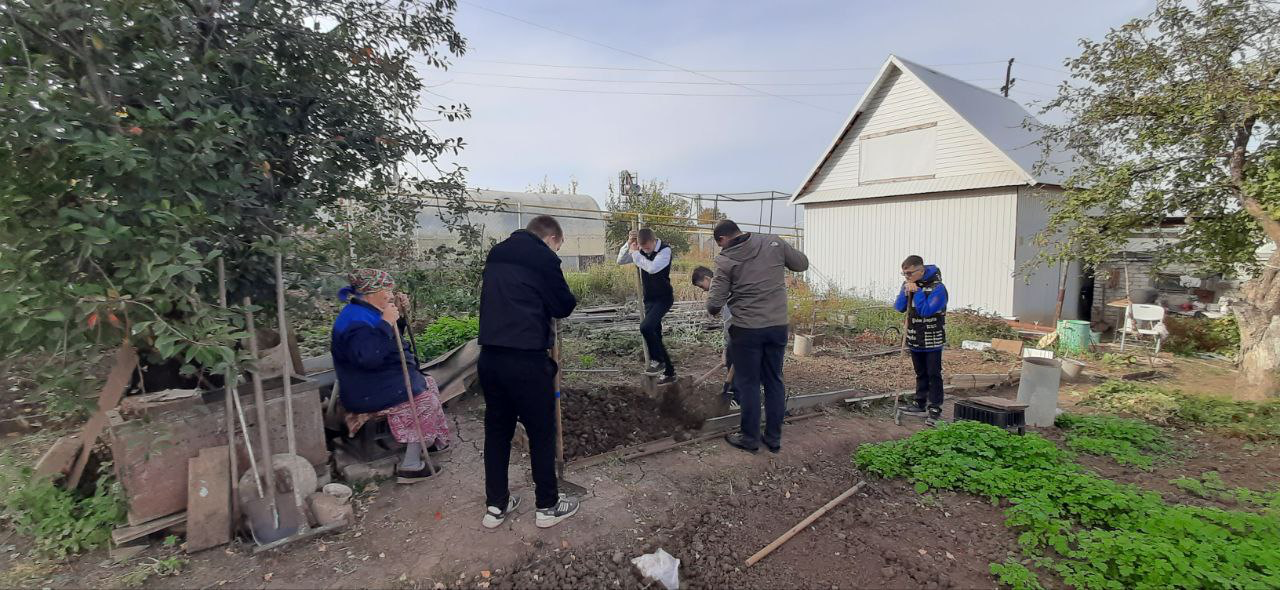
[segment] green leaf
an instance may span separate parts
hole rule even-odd
[[[39,317],[38,319],[55,322],[61,322],[65,320],[66,316],[64,312],[60,310],[53,310]]]

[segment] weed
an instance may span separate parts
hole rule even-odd
[[[1240,351],[1240,333],[1235,317],[1230,315],[1218,319],[1170,317],[1164,321],[1170,333],[1165,349],[1172,353],[1185,356],[1191,356],[1197,353],[1210,353],[1233,357]]]
[[[1104,353],[1099,361],[1107,367],[1113,369],[1124,369],[1137,363],[1137,356],[1130,354]]]
[[[1161,455],[1170,452],[1170,443],[1159,429],[1141,421],[1102,415],[1061,414],[1054,424],[1066,431],[1067,446],[1071,450],[1087,454],[1112,457],[1119,464],[1151,469],[1155,458],[1150,453]]]
[[[177,546],[180,540],[176,535],[167,535],[162,542],[163,547],[173,547]]]
[[[1005,523],[1019,532],[1018,541],[1025,556],[1061,577],[1063,584],[1080,589],[1173,587],[1182,588],[1247,588],[1280,586],[1280,521],[1252,513],[1170,504],[1156,493],[1107,480],[1083,469],[1070,452],[1037,435],[1016,436],[992,425],[963,421],[920,432],[902,440],[860,446],[853,459],[862,470],[887,477],[905,477],[921,490],[944,489],[962,491],[1008,504]],[[991,569],[1004,584],[1028,583],[1033,577],[1007,562]]]
[[[983,341],[988,342],[995,338],[1016,340],[1020,337],[1005,321],[997,317],[992,317],[970,310],[949,311],[946,320],[947,343],[953,348],[959,348],[965,340]]]
[[[580,368],[589,369],[593,367],[597,364],[597,359],[595,355],[589,354],[581,354],[578,359]]]
[[[150,577],[164,577],[178,575],[187,564],[187,560],[177,556],[172,556],[161,559],[148,558],[128,572],[119,576],[116,580],[119,586],[125,588],[140,588]]]
[[[417,336],[416,343],[423,361],[429,361],[478,336],[479,332],[479,319],[475,316],[467,316],[459,318],[448,316],[442,316],[428,326]]]
[[[1082,405],[1100,408],[1112,412],[1136,416],[1152,422],[1213,429],[1228,435],[1257,440],[1280,439],[1280,399],[1261,402],[1237,401],[1208,396],[1188,394],[1177,390],[1171,390],[1148,384],[1120,381],[1109,381],[1085,393],[1081,400]]]
[[[1265,514],[1280,516],[1280,486],[1269,492],[1261,492],[1242,487],[1229,488],[1217,471],[1209,471],[1202,474],[1199,478],[1183,477],[1172,480],[1173,484],[1184,491],[1202,498],[1237,504],[1244,506],[1261,510]]]
[[[59,559],[103,545],[109,538],[111,528],[124,519],[125,511],[122,495],[105,466],[92,495],[84,497],[55,485],[47,478],[35,478],[29,468],[21,470],[17,480],[3,481],[1,488],[10,491],[4,500],[5,516],[11,520],[19,533],[31,537],[37,550],[42,553]]]

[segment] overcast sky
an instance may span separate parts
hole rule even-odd
[[[1015,57],[1013,98],[1031,107],[1049,97],[1064,76],[1062,60],[1075,54],[1079,37],[1100,38],[1110,28],[1149,12],[1154,2],[1144,0],[859,2],[830,0],[733,0],[567,1],[461,0],[456,22],[469,47],[449,71],[423,70],[433,92],[424,96],[424,106],[461,101],[471,106],[473,117],[465,122],[431,124],[442,135],[463,137],[467,145],[457,161],[468,168],[468,182],[472,187],[521,191],[545,178],[564,187],[572,178],[604,208],[609,184],[623,168],[666,182],[673,191],[718,193],[795,189],[825,149],[885,58],[892,53],[993,90],[1003,83],[1004,60]],[[754,203],[731,214],[753,222],[760,212]],[[775,223],[792,223],[791,207],[777,206]]]

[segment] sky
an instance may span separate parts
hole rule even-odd
[[[821,156],[887,56],[892,53],[995,91],[1002,85],[1007,58],[1014,57],[1012,97],[1035,112],[1066,76],[1062,62],[1077,53],[1079,38],[1099,39],[1111,28],[1149,12],[1155,2],[1144,0],[1076,0],[1068,3],[982,0],[971,2],[937,1],[722,0],[572,1],[460,0],[455,24],[467,40],[467,50],[447,71],[422,69],[429,86],[422,108],[464,101],[473,113],[468,121],[430,123],[432,130],[444,136],[462,137],[467,145],[454,162],[466,167],[470,187],[522,191],[544,180],[566,188],[572,178],[604,208],[609,186],[623,169],[666,183],[670,190],[687,193],[793,192]],[[724,207],[732,216],[748,222],[770,214],[756,203]],[[796,210],[780,202],[772,212],[778,225],[794,224]]]

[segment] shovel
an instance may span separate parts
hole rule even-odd
[[[243,510],[248,519],[252,536],[258,545],[270,545],[293,537],[306,530],[306,520],[293,498],[295,495],[292,490],[282,492],[277,488],[265,400],[261,376],[256,369],[250,372],[253,388],[260,448],[266,466],[253,464],[254,480],[265,481],[265,489],[258,487],[258,498],[249,497],[244,503]],[[259,352],[250,298],[246,297],[244,301],[246,326],[252,358],[257,359]]]
[[[563,425],[561,403],[561,396],[562,371],[560,366],[561,356],[561,346],[558,320],[553,320],[554,341],[552,355],[557,367],[555,378],[555,409],[556,431],[556,457],[555,466],[557,478],[557,485],[559,492],[572,497],[580,498],[585,496],[588,490],[582,486],[568,481],[564,477],[566,463],[564,457]]]

